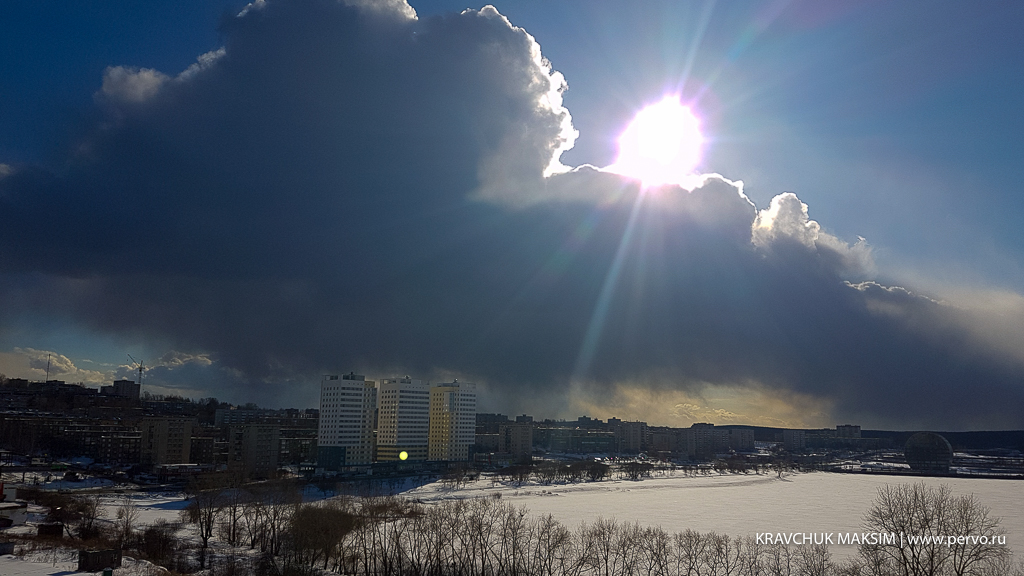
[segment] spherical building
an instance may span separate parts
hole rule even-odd
[[[905,460],[912,470],[927,472],[948,472],[952,463],[953,451],[949,442],[941,435],[930,432],[919,432],[910,437],[905,446]]]

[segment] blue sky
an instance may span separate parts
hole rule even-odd
[[[374,190],[373,202],[426,179],[471,196],[472,176],[514,126],[533,127],[514,107],[520,92],[481,102],[509,103],[507,119],[490,108],[458,117],[459,92],[448,96],[420,75],[424,68],[467,87],[501,82],[442,62],[451,53],[440,47],[431,61],[395,57],[340,16],[337,32],[353,40],[330,45],[341,54],[384,54],[397,69],[349,67],[359,56],[305,55],[298,48],[299,15],[293,28],[237,24],[243,3],[222,1],[119,5],[96,2],[37,2],[6,5],[0,28],[0,161],[19,177],[7,180],[8,218],[38,218],[38,227],[0,238],[8,303],[0,318],[0,348],[12,376],[30,350],[60,352],[76,364],[121,363],[126,349],[154,359],[196,357],[209,373],[189,372],[189,382],[175,381],[168,366],[165,388],[273,404],[282,402],[279,386],[299,386],[310,399],[318,369],[454,373],[493,383],[493,404],[532,408],[515,390],[591,390],[559,411],[597,410],[603,401],[640,417],[657,394],[680,394],[670,405],[701,406],[694,418],[759,394],[780,405],[778,418],[797,421],[796,413],[871,419],[871,411],[836,391],[869,375],[845,375],[823,389],[799,381],[825,377],[805,365],[814,348],[793,355],[803,367],[765,368],[763,358],[779,354],[745,348],[742,354],[759,368],[731,375],[710,369],[695,372],[648,357],[607,382],[565,382],[578,354],[531,372],[509,368],[536,360],[525,336],[494,344],[506,352],[464,352],[436,361],[425,358],[433,346],[386,338],[333,364],[323,358],[331,346],[302,354],[303,344],[269,345],[288,320],[266,317],[239,327],[265,306],[265,294],[305,294],[315,306],[352,307],[360,329],[420,322],[419,340],[440,333],[415,313],[418,305],[454,312],[432,270],[468,272],[474,259],[519,254],[525,274],[535,273],[528,263],[567,243],[560,223],[536,232],[536,245],[479,240],[477,252],[442,258],[462,238],[486,238],[485,227],[519,229],[508,206],[484,208],[447,199],[389,219],[387,206],[348,196],[338,209],[364,216],[392,268],[377,271],[357,240],[333,251],[313,232],[244,241],[250,222],[290,231],[310,215],[285,211],[277,199],[247,207],[237,223],[220,211],[233,195],[175,196],[175,190],[244,188],[272,196],[309,176],[310,188]],[[1024,286],[1024,233],[1018,223],[1024,199],[1016,173],[1022,157],[1023,11],[1020,3],[909,3],[520,1],[494,4],[496,10],[535,38],[544,56],[569,85],[562,102],[580,136],[560,160],[568,166],[612,164],[617,136],[641,107],[676,92],[701,116],[708,143],[700,170],[739,182],[758,211],[783,192],[795,192],[828,237],[849,248],[864,238],[871,251],[867,267],[835,272],[837,281],[903,288],[950,308],[902,326],[892,342],[924,341],[913,326],[959,326],[948,342],[979,338],[978,348],[1001,359],[975,375],[983,382],[1018,382],[1022,353],[1013,340]],[[291,147],[273,156],[283,168],[251,182],[246,147],[208,162],[193,158],[198,142],[240,142],[250,128],[221,95],[266,94],[261,135],[279,128],[298,139],[304,115],[280,107],[302,97],[303,85],[263,84],[289,75],[277,57],[297,69],[328,57],[326,72],[367,87],[428,87],[425,94],[380,93],[397,114],[379,120],[380,147],[363,149],[312,129],[310,153]],[[225,76],[235,84],[217,84],[219,71],[205,71],[200,88],[129,106],[102,88],[108,67],[157,70],[171,78],[226,42],[231,63],[261,57]],[[582,301],[579,313],[563,320],[565,349],[574,351],[594,316],[590,312],[617,245],[599,246],[590,234],[588,259],[578,259],[581,287],[549,288],[556,297]],[[493,298],[456,311],[465,321],[445,330],[491,334],[509,320],[482,311],[499,304],[514,310],[530,291],[500,293],[514,278],[486,277],[473,291],[490,290]],[[339,293],[346,267],[373,275],[392,274],[429,288],[380,298],[377,310],[361,292],[320,302],[315,294]],[[450,225],[442,213],[476,224],[415,256],[382,230],[424,220]],[[470,6],[451,2],[411,2],[430,38],[487,40],[453,15]],[[674,267],[665,253],[658,272],[641,287],[610,322],[624,330],[646,316],[629,312],[692,284],[654,285]],[[688,263],[715,285],[762,276],[712,250]],[[391,165],[391,177],[366,180],[351,170],[339,176],[315,160],[329,149],[361,157],[360,166]],[[106,308],[84,297],[78,281],[120,286],[124,318],[88,312]],[[461,155],[450,161],[440,151],[390,150],[391,137],[412,145],[443,133]],[[236,312],[221,287],[258,279],[250,304]],[[222,314],[221,327],[157,321],[163,309],[210,319]],[[573,207],[544,211],[544,218],[565,217],[567,229],[583,230],[591,220]],[[159,157],[193,166],[196,181],[165,177]],[[803,311],[796,324],[841,322],[826,311]],[[153,237],[136,246],[124,236],[96,234],[93,225]],[[629,345],[605,338],[609,358],[634,358]],[[709,321],[703,329],[722,330],[722,342],[743,341],[743,335]],[[650,273],[654,256],[638,247],[638,276]],[[739,294],[727,310],[757,310],[761,304]],[[339,271],[313,277],[300,270],[319,261]],[[415,132],[431,122],[415,116],[419,108],[434,111],[434,133]],[[624,219],[601,215],[616,243]],[[510,331],[548,330],[518,317]],[[295,14],[318,10],[319,2],[298,1]],[[206,138],[174,126],[211,127]],[[230,332],[263,331],[264,337],[231,338]],[[906,354],[923,359],[941,353],[932,348]],[[887,413],[876,422],[897,425],[900,415]],[[140,166],[140,174],[120,179],[126,166]],[[309,102],[335,92],[325,83]],[[106,128],[120,117],[135,129]],[[99,151],[83,161],[82,143]],[[172,305],[186,294],[195,307]],[[195,222],[210,234],[188,235]],[[870,317],[881,305],[861,303]],[[650,419],[687,418],[685,411]],[[772,325],[789,326],[782,311]],[[309,202],[331,202],[319,191]]]
[[[564,159],[569,164],[609,165],[615,153],[615,138],[637,109],[688,82],[690,92],[709,87],[701,104],[713,139],[704,168],[746,182],[748,194],[761,206],[780,191],[795,191],[844,239],[862,235],[880,250],[881,263],[922,269],[920,273],[950,282],[993,284],[1019,291],[1024,287],[1024,271],[1020,264],[1024,235],[1014,216],[1024,208],[1024,195],[1014,169],[1024,155],[1024,117],[1019,112],[1024,70],[1018,59],[1024,48],[1018,29],[1024,17],[1021,4],[941,2],[926,9],[908,3],[841,2],[820,6],[812,2],[497,2],[497,10],[538,39],[545,55],[570,84],[564,99],[581,137]],[[58,162],[71,125],[86,121],[105,67],[116,65],[147,67],[174,74],[222,43],[219,21],[245,6],[244,2],[167,2],[141,6],[43,1],[8,5],[3,23],[0,101],[0,155],[8,162]],[[475,7],[458,2],[416,2],[412,6],[424,17]]]

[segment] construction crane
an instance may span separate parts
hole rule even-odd
[[[141,389],[143,374],[145,369],[144,362],[140,362],[135,360],[129,353],[128,358],[130,362],[134,364],[139,374],[138,379],[138,383]]]

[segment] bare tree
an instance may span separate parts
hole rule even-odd
[[[216,489],[200,489],[193,492],[190,503],[183,511],[184,515],[184,520],[196,526],[201,542],[199,560],[201,569],[206,569],[206,558],[209,542],[213,535],[221,507],[220,490]]]
[[[946,543],[952,552],[950,560],[952,572],[957,576],[964,576],[976,573],[975,568],[1010,555],[1005,545],[991,544],[1002,536],[1005,544],[1005,531],[999,527],[999,520],[990,516],[990,510],[978,502],[973,494],[954,498],[950,503],[950,511],[945,515],[947,536],[957,536],[956,541]]]
[[[339,500],[332,500],[317,505],[311,504],[301,505],[290,518],[291,550],[288,558],[308,572],[312,572],[320,564],[326,570],[346,536],[355,528],[356,516],[347,501]]]
[[[247,543],[250,549],[254,549],[257,545],[261,545],[261,550],[265,551],[266,527],[266,512],[264,503],[261,498],[253,494],[249,493],[247,498],[244,502],[242,507],[241,524]]]
[[[221,495],[221,514],[220,535],[232,546],[237,545],[242,535],[242,516],[245,504],[250,495],[240,487],[240,482],[233,482]]]
[[[592,461],[587,464],[586,473],[587,478],[591,481],[600,481],[604,479],[609,475],[610,467],[606,464],[596,461]]]
[[[882,487],[865,518],[865,527],[868,531],[895,535],[894,542],[861,545],[861,556],[871,568],[872,574],[897,573],[909,576],[939,576],[946,573],[962,576],[977,573],[986,564],[1008,554],[1003,533],[998,526],[998,520],[990,517],[988,509],[971,496],[953,496],[949,487],[944,485],[934,489],[921,483]]]
[[[114,525],[115,529],[115,533],[121,548],[127,548],[130,546],[133,534],[137,524],[140,512],[138,506],[129,494],[124,494],[118,502]]]
[[[630,480],[639,480],[645,477],[650,477],[653,466],[647,462],[638,462],[634,461],[623,464],[620,470],[623,477]]]

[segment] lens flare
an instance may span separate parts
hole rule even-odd
[[[694,170],[700,161],[704,139],[700,131],[700,122],[689,108],[681,104],[677,96],[670,96],[657,103],[646,107],[640,111],[619,138],[619,155],[615,163],[605,170],[641,180],[646,187],[666,184],[689,185],[694,179]]]

